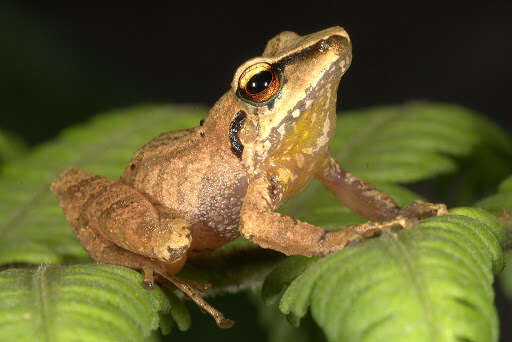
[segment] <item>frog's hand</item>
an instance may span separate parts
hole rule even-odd
[[[269,177],[259,176],[250,183],[241,211],[240,224],[240,232],[245,238],[257,243],[260,247],[273,249],[289,255],[297,255],[312,256],[329,254],[348,245],[361,241],[368,237],[379,235],[383,229],[404,228],[415,222],[404,217],[398,217],[385,222],[370,222],[360,225],[348,227],[340,231],[334,232],[326,231],[309,223],[303,222],[273,211],[279,200],[280,195],[276,191],[276,186]]]
[[[167,214],[160,213],[145,196],[123,183],[70,168],[64,171],[51,185],[51,189],[57,196],[67,219],[78,237],[81,230],[90,228],[104,239],[109,241],[122,248],[137,254],[162,261],[168,263],[177,261],[184,256],[191,243],[191,237],[188,224],[184,219]]]
[[[371,220],[378,221],[382,221],[391,220],[398,216],[421,219],[427,217],[446,214],[447,210],[445,204],[434,204],[421,201],[416,201],[401,210],[399,206],[386,194],[378,190],[374,186],[343,170],[334,158],[330,157],[321,171],[316,177],[323,183],[327,190],[334,194],[338,201],[356,213]]]

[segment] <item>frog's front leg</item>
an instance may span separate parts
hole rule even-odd
[[[334,158],[329,157],[324,166],[316,177],[323,183],[327,190],[334,194],[338,201],[356,213],[364,217],[374,221],[387,221],[399,216],[415,219],[420,219],[432,216],[445,215],[447,211],[445,204],[437,204],[429,203],[419,200],[415,201],[402,209],[386,194],[378,190],[372,185],[343,170]]]
[[[273,211],[279,202],[281,195],[279,189],[270,176],[262,175],[251,181],[241,210],[240,225],[240,232],[245,238],[254,242],[262,247],[276,250],[288,255],[302,255],[306,256],[327,255],[345,246],[362,240],[367,237],[377,235],[383,228],[401,228],[409,223],[405,217],[398,217],[388,221],[380,223],[371,222],[356,226],[350,226],[340,231],[331,232],[310,224]]]
[[[420,219],[425,217],[446,214],[446,207],[442,204],[433,204],[420,201],[416,201],[402,209],[387,195],[379,191],[369,184],[342,170],[335,160],[331,158],[323,174],[319,177],[326,186],[341,202],[360,215],[375,220],[359,225],[349,226],[340,231],[332,232],[310,224],[273,211],[281,201],[282,194],[279,185],[273,181],[272,176],[262,175],[254,179],[250,184],[241,210],[240,225],[240,231],[243,236],[264,248],[274,249],[289,255],[302,255],[309,256],[329,254],[346,246],[380,234],[385,229],[402,229],[413,225]]]

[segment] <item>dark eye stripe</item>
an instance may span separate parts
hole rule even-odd
[[[229,138],[231,145],[231,149],[233,153],[237,156],[239,160],[241,160],[244,147],[241,142],[238,136],[239,132],[242,128],[247,115],[244,111],[239,111],[235,116],[229,127]]]

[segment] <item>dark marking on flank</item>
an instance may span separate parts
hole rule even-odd
[[[174,261],[180,258],[186,250],[189,247],[182,246],[184,247],[172,248],[169,246],[168,245],[167,250],[169,254],[169,261]]]
[[[233,153],[237,156],[239,160],[241,160],[244,147],[241,142],[238,136],[239,131],[240,131],[247,116],[245,112],[241,110],[235,116],[229,127],[229,138],[231,145],[231,149]]]
[[[270,183],[268,189],[270,198],[274,204],[278,196],[278,186],[277,181],[272,177],[270,178]]]
[[[204,132],[200,132],[200,135],[201,137],[205,137],[205,133]]]
[[[325,230],[325,232],[324,230],[318,240],[318,242],[321,242],[325,240],[328,233],[329,232]]]

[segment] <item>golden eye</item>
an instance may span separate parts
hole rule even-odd
[[[260,105],[276,96],[280,87],[280,81],[278,73],[269,63],[260,62],[247,68],[241,75],[239,79],[238,94],[242,99],[247,100],[250,104]]]

